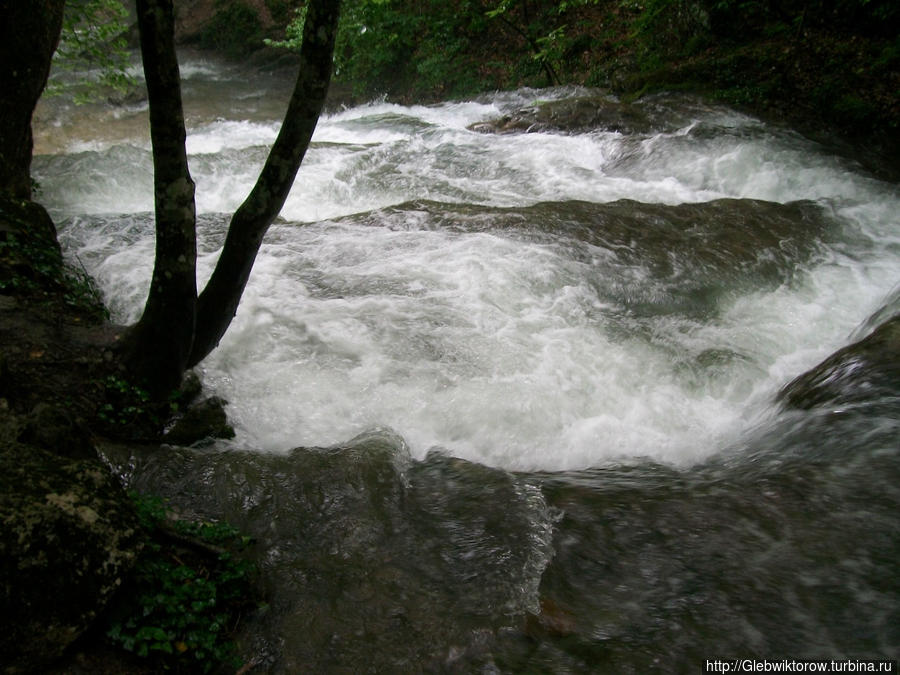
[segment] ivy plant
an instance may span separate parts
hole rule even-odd
[[[231,636],[252,595],[251,586],[252,565],[234,554],[250,542],[234,528],[224,523],[173,521],[162,499],[132,493],[139,521],[151,537],[137,565],[131,587],[123,602],[113,610],[108,621],[106,636],[111,643],[153,663],[162,670],[208,672],[220,666],[236,668],[241,665]]]

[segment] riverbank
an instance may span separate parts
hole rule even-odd
[[[114,352],[122,327],[111,323],[89,276],[63,262],[54,225],[41,205],[3,198],[0,202],[0,518],[4,524],[0,543],[0,609],[5,621],[0,647],[1,673],[153,673],[168,663],[159,656],[182,651],[181,663],[200,668],[233,659],[228,642],[234,616],[245,612],[257,594],[246,587],[250,569],[229,556],[246,545],[238,534],[228,528],[188,518],[173,520],[160,503],[125,493],[119,476],[112,473],[97,447],[109,437],[151,438],[164,413],[139,399],[115,364]],[[182,419],[183,442],[223,432],[224,413],[220,406],[210,419],[217,419],[218,429],[199,427],[188,411]],[[185,638],[185,625],[193,637]]]
[[[627,101],[658,91],[690,92],[730,105],[774,123],[783,124],[850,155],[879,176],[895,181],[900,177],[900,12],[883,2],[847,2],[833,8],[819,3],[784,4],[776,8],[761,2],[682,2],[659,0],[640,4],[618,0],[576,1],[565,3],[507,2],[495,7],[459,0],[448,2],[407,3],[345,3],[342,31],[336,54],[335,88],[341,99],[356,102],[383,95],[399,103],[417,103],[469,97],[491,91],[574,83],[609,90]],[[284,37],[270,14],[232,0],[230,14],[243,17],[244,30],[214,31],[222,15],[195,13],[180,35],[182,42],[214,48],[221,53],[276,64],[287,55],[284,49],[262,48],[263,36]],[[277,15],[282,23],[291,17],[286,13]]]

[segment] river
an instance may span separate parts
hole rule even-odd
[[[872,328],[868,319],[891,302],[900,276],[900,193],[852,161],[791,131],[698,99],[660,94],[634,104],[652,124],[638,132],[483,134],[468,127],[546,101],[584,96],[584,89],[510,91],[423,107],[374,102],[324,114],[286,205],[264,242],[233,326],[199,369],[207,390],[226,398],[237,438],[208,447],[109,457],[129,485],[163,494],[182,510],[228,519],[257,538],[253,553],[264,573],[270,607],[247,620],[241,639],[246,658],[273,672],[697,672],[706,658],[749,656],[785,658],[897,657],[900,640],[900,387],[852,406],[787,410],[775,398],[789,381]],[[38,112],[34,171],[68,257],[95,276],[116,321],[129,322],[139,316],[153,265],[153,196],[146,103],[77,107],[51,99]],[[231,213],[247,194],[275,136],[290,86],[282,77],[188,53],[182,65],[191,170],[197,185],[200,283],[211,273]]]

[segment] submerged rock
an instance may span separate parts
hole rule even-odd
[[[511,207],[491,207],[416,201],[352,217],[353,221],[382,226],[404,223],[412,211],[428,226],[456,231],[498,233],[527,242],[541,242],[553,248],[564,247],[566,256],[590,267],[592,276],[603,281],[594,288],[601,300],[627,309],[631,316],[658,316],[662,313],[707,317],[747,288],[772,289],[792,281],[812,258],[839,232],[835,220],[828,210],[811,201],[779,203],[753,199],[719,199],[707,202],[677,204],[645,203],[624,199],[606,203],[572,200]]]
[[[778,398],[785,406],[806,410],[823,406],[848,405],[872,400],[880,396],[897,397],[900,393],[900,315],[895,315],[877,328],[867,337],[836,352],[817,366],[793,380],[779,394]]]
[[[132,506],[118,482],[100,461],[72,461],[31,446],[4,439],[0,448],[0,609],[6,626],[0,634],[0,662],[5,673],[35,672],[58,657],[97,619],[135,562],[142,543]]]
[[[161,495],[181,511],[231,522],[254,539],[254,553],[270,594],[268,611],[251,617],[241,639],[252,655],[245,656],[270,672],[445,672],[470,672],[455,659],[479,645],[495,626],[517,627],[526,611],[538,611],[538,583],[549,556],[553,517],[537,488],[511,474],[432,451],[421,462],[412,458],[402,438],[389,430],[375,429],[341,445],[325,448],[297,448],[286,453],[214,452],[185,448],[142,456],[132,448],[104,448],[111,462],[134,467],[135,489]]]
[[[596,95],[540,103],[536,105],[496,119],[473,124],[468,129],[482,133],[528,133],[550,131],[572,133],[598,130],[619,132],[624,134],[645,133],[653,130],[653,125],[648,117],[635,106],[619,102],[604,96]]]

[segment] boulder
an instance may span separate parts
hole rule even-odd
[[[594,95],[567,99],[544,102],[495,119],[470,125],[469,129],[482,133],[517,133],[550,132],[577,133],[597,130],[619,132],[625,134],[644,133],[652,131],[654,126],[650,119],[635,106],[617,101],[601,95]]]
[[[55,454],[75,459],[93,459],[97,457],[92,441],[90,432],[84,421],[63,406],[44,403],[38,403],[26,418],[19,440],[24,443],[36,446]]]
[[[58,286],[58,279],[63,263],[61,250],[57,240],[55,226],[45,209],[37,203],[0,197],[0,294],[10,295],[28,290],[55,290]]]
[[[0,669],[4,673],[36,672],[62,655],[65,649],[91,626],[130,571],[143,544],[132,505],[114,476],[100,461],[74,461],[16,441],[4,433],[0,439],[0,612],[6,624],[0,634]]]
[[[224,407],[227,402],[219,397],[209,397],[189,408],[182,417],[175,421],[173,425],[163,436],[163,442],[174,445],[189,446],[205,439],[226,438],[233,438],[235,434],[233,429],[228,423]]]
[[[202,383],[200,378],[196,371],[190,370],[184,374],[181,385],[179,389],[179,399],[182,404],[189,405],[198,399],[202,392]]]
[[[870,335],[836,352],[818,365],[789,383],[778,395],[778,399],[784,406],[800,409],[810,409],[826,406],[845,406],[874,400],[880,396],[897,397],[900,392],[900,315],[894,315],[875,329]]]

